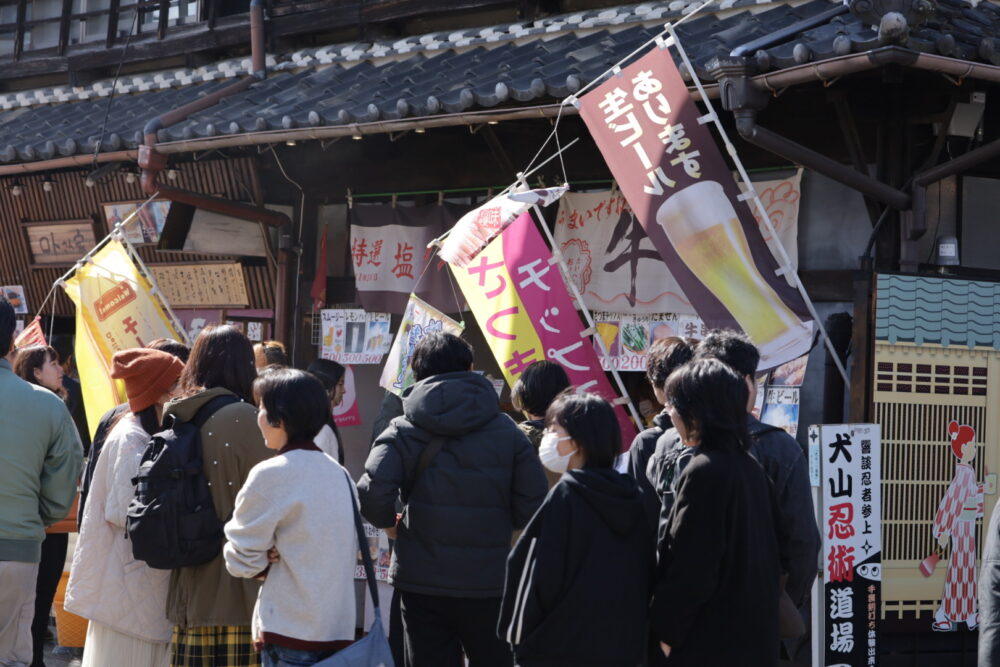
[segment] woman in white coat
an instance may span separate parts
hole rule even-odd
[[[136,667],[163,667],[169,663],[169,643],[173,627],[165,612],[170,571],[150,569],[145,563],[133,559],[130,541],[124,539],[126,512],[135,491],[130,480],[136,475],[151,433],[159,431],[163,407],[175,394],[183,365],[177,358],[165,352],[147,349],[132,349],[114,354],[111,378],[124,380],[130,412],[124,413],[110,431],[95,470],[72,563],[65,604],[67,609],[90,620],[81,667],[107,667],[113,665]]]

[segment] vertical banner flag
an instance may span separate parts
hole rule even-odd
[[[410,364],[410,360],[416,345],[426,334],[437,332],[442,332],[460,335],[463,329],[462,325],[417,297],[411,295],[398,331],[390,349],[380,380],[380,386],[397,395],[402,395],[403,391],[415,382]]]
[[[712,328],[735,328],[744,330],[761,350],[761,369],[771,368],[805,353],[811,345],[813,325],[802,296],[783,279],[748,206],[740,200],[740,191],[686,87],[668,51],[654,46],[651,51],[580,99],[580,113],[642,227],[700,317]]]
[[[426,300],[437,303],[446,303],[453,299],[445,272],[434,262],[428,268],[428,263],[432,261],[433,249],[427,247],[428,243],[441,235],[455,223],[466,209],[445,203],[440,205],[422,206],[357,205],[350,209],[351,247],[351,260],[362,308],[370,312],[402,313],[407,307],[409,296],[414,291]]]
[[[878,621],[881,598],[881,508],[880,485],[881,456],[880,426],[872,424],[810,426],[809,441],[818,444],[822,464],[822,511],[820,525],[823,541],[823,589],[821,605],[825,619],[823,636],[825,664],[834,667],[866,667],[878,664]]]
[[[473,259],[462,266],[450,265],[455,277],[509,385],[513,386],[518,376],[531,362],[547,360],[560,364],[577,390],[595,392],[613,402],[617,395],[604,373],[593,344],[583,326],[551,253],[529,214],[523,213]],[[621,405],[614,405],[622,433],[622,446],[628,447],[637,431]]]
[[[115,383],[110,377],[111,358],[116,351],[145,346],[157,338],[186,339],[176,329],[160,304],[152,297],[152,284],[140,272],[124,246],[118,240],[111,240],[63,282],[63,289],[76,306],[76,332],[75,355],[82,385],[86,388],[84,398],[87,420],[93,433],[102,415],[121,402]]]
[[[344,392],[341,404],[333,408],[332,413],[335,422],[339,427],[356,426],[361,424],[361,420],[354,371],[350,365],[346,365],[344,379]]]

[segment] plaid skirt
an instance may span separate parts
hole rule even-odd
[[[190,628],[185,630],[175,627],[171,643],[171,654],[170,667],[260,667],[261,663],[260,654],[254,650],[250,626],[207,626]]]

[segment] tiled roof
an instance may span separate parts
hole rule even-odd
[[[161,141],[303,127],[371,122],[561,99],[593,80],[661,29],[663,22],[694,10],[701,3],[691,0],[635,4],[558,16],[535,21],[409,37],[395,41],[333,45],[268,57],[269,78],[178,125],[159,131]],[[0,153],[0,162],[22,162],[93,152],[112,84],[107,80],[85,88],[58,87],[0,95]],[[249,60],[227,60],[208,67],[127,76],[120,80],[101,150],[111,151],[138,146],[145,121],[213,91],[249,69]],[[677,29],[702,79],[710,78],[702,66],[714,57],[840,4],[829,0],[801,2],[770,2],[763,0],[723,0]],[[1000,49],[994,49],[1000,30],[1000,6],[985,0],[976,6],[957,0],[939,0],[937,12],[926,25],[913,31],[904,47],[1000,65]],[[851,14],[844,14],[754,54],[753,61],[760,70],[771,70],[881,46],[873,29]]]
[[[895,275],[879,275],[877,280],[876,339],[892,343],[939,344],[945,346],[989,347],[1000,351],[1000,284],[967,280]]]

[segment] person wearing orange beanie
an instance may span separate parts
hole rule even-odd
[[[160,667],[168,662],[172,625],[165,613],[170,571],[152,569],[133,558],[129,542],[120,538],[125,531],[127,508],[135,492],[131,480],[136,475],[151,434],[159,430],[164,405],[178,393],[177,384],[185,364],[169,353],[151,349],[132,349],[116,353],[112,360],[111,378],[123,380],[130,413],[123,413],[111,429],[94,472],[90,493],[95,502],[86,503],[66,594],[66,608],[90,620],[82,664],[88,667],[107,665],[129,665],[135,667]]]

